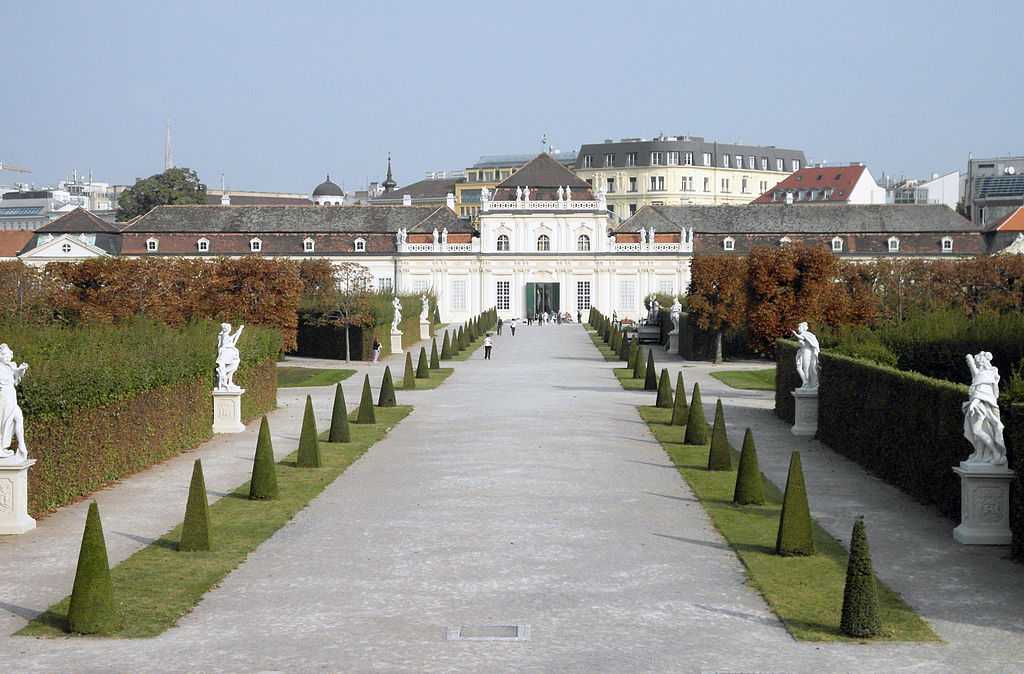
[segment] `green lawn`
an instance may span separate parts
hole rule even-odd
[[[427,390],[436,388],[442,383],[454,372],[454,368],[439,368],[428,372],[430,376],[428,379],[416,379],[415,384],[415,390]],[[400,376],[394,383],[396,390],[404,390],[403,380]]]
[[[681,445],[683,427],[668,425],[673,410],[641,405],[639,412],[703,505],[717,528],[745,565],[750,584],[759,591],[795,639],[810,641],[862,641],[846,637],[839,632],[847,559],[846,548],[815,523],[814,538],[817,554],[811,557],[781,557],[774,554],[782,495],[769,481],[764,480],[766,504],[762,506],[736,506],[732,502],[736,471],[706,471],[708,446]],[[939,641],[938,635],[899,596],[879,581],[878,586],[884,635],[880,640],[903,641]],[[738,466],[738,454],[734,453],[733,466]],[[869,533],[872,522],[866,522]]]
[[[634,379],[632,376],[633,373],[632,368],[624,367],[614,368],[614,374],[624,389],[629,390],[644,390],[645,378],[640,378]]]
[[[738,370],[715,372],[710,373],[712,377],[729,386],[737,389],[775,391],[775,368],[756,370]]]
[[[597,348],[606,361],[615,361],[622,362],[618,356],[603,340],[598,333],[588,326],[585,326],[587,332],[596,348]]]
[[[180,525],[111,569],[113,587],[122,620],[119,628],[108,636],[124,638],[154,637],[169,629],[229,573],[243,563],[248,555],[286,523],[412,410],[411,406],[375,409],[378,423],[371,425],[351,425],[352,443],[321,443],[323,466],[317,469],[294,467],[295,452],[276,465],[280,498],[272,501],[249,501],[247,482],[209,507],[214,549],[209,552],[178,552],[175,547],[180,537]],[[39,637],[65,637],[66,616],[69,598],[65,598],[28,624],[18,635]],[[183,492],[181,508],[184,515],[185,497]]]
[[[323,369],[302,367],[282,366],[278,365],[277,370],[277,384],[279,388],[321,386],[331,385],[344,380],[353,375],[356,371],[348,369]]]

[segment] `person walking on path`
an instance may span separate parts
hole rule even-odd
[[[502,332],[503,322],[503,321],[499,316],[497,323],[497,334],[500,336]]]
[[[491,355],[493,344],[490,333],[487,333],[484,340],[483,344],[485,353],[484,354],[484,360],[491,360]]]
[[[582,322],[582,315],[581,310],[578,309],[577,312],[576,316],[576,320],[577,324],[581,324]]]
[[[372,363],[376,363],[380,362],[380,358],[382,347],[380,343],[377,338],[374,338],[372,349]]]
[[[510,323],[510,328],[511,334],[514,338],[515,334],[517,325],[517,321],[514,317]]]

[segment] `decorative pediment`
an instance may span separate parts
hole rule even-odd
[[[19,256],[23,260],[74,260],[110,256],[107,252],[98,247],[83,240],[79,237],[71,234],[62,234],[48,241],[44,242]]]

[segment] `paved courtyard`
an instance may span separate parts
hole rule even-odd
[[[70,589],[84,509],[75,505],[44,520],[33,535],[0,541],[0,659],[6,671],[306,671],[888,671],[1014,671],[1024,662],[1020,589],[999,584],[1022,572],[992,552],[959,551],[951,584],[933,563],[925,575],[886,562],[899,557],[900,540],[920,541],[915,522],[928,532],[951,526],[884,485],[876,487],[898,513],[871,530],[878,569],[934,625],[948,644],[819,645],[794,642],[744,577],[743,569],[637,415],[634,405],[650,402],[651,395],[623,391],[581,327],[531,326],[497,339],[492,362],[477,354],[438,389],[397,394],[417,407],[413,413],[258,550],[172,630],[153,640],[27,639],[7,636]],[[99,494],[111,555],[116,561],[179,521],[192,453],[146,472]],[[757,423],[763,470],[778,482],[778,459],[793,445],[784,425],[770,416],[766,394],[725,390],[698,365],[684,370],[689,385],[700,380],[709,410],[717,394],[725,393],[731,438],[738,446],[744,424]],[[243,437],[218,438],[201,449],[212,499],[247,478],[255,432],[251,427]],[[282,408],[272,415],[277,455],[294,450],[304,389],[281,390]],[[841,537],[849,535],[844,513],[856,514],[843,493],[822,509],[827,495],[814,492],[818,462],[805,460],[814,512]],[[443,637],[450,626],[529,625],[527,641],[450,641]],[[996,601],[975,605],[962,598],[985,568],[998,582],[981,582],[986,597],[1001,588],[1006,608],[993,620]],[[321,424],[327,423],[332,386],[312,390]],[[345,382],[347,399],[356,402],[362,374]],[[154,501],[166,504],[136,513],[132,507]],[[840,459],[831,470],[853,470]]]

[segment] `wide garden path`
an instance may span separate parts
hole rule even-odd
[[[399,394],[399,401],[416,404],[415,411],[209,595],[175,629],[148,641],[32,640],[0,636],[0,661],[11,671],[169,670],[498,671],[697,671],[701,670],[860,671],[978,669],[948,645],[814,645],[794,642],[745,580],[743,570],[633,409],[647,397],[622,390],[579,326],[530,327],[498,338],[493,361],[484,362],[478,353],[437,390]],[[529,641],[446,641],[448,627],[528,624]],[[345,390],[353,403],[358,383],[351,379]],[[319,404],[321,423],[326,423],[328,406]]]

